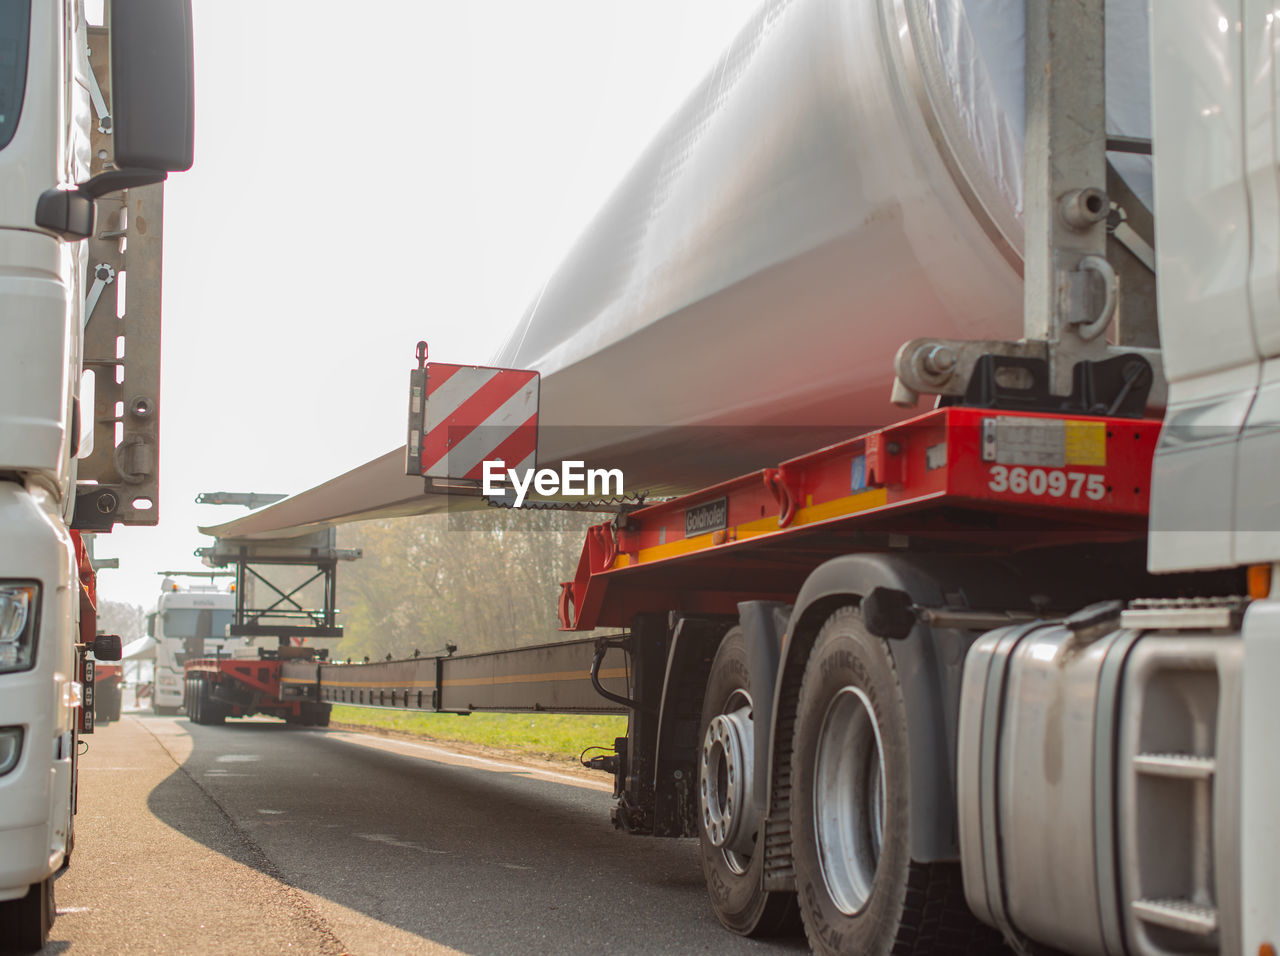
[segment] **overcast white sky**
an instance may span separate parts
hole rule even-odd
[[[368,0],[362,4],[273,0],[194,0],[197,99],[196,165],[166,186],[160,526],[101,535],[96,553],[120,558],[120,570],[101,572],[100,596],[151,607],[159,588],[158,570],[199,567],[192,550],[207,543],[195,526],[233,518],[244,510],[194,505],[200,491],[299,492],[404,443],[407,374],[419,338],[439,361],[486,362],[535,291],[655,132],[716,60],[760,0],[490,0],[484,3],[411,0]]]

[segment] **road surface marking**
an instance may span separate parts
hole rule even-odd
[[[589,780],[562,773],[542,769],[523,764],[483,757],[451,750],[446,747],[347,731],[328,731],[326,737],[353,744],[409,756],[404,751],[408,749],[422,751],[426,758],[448,763],[463,763],[496,772],[513,773],[567,785],[604,792],[613,792],[612,782]]]

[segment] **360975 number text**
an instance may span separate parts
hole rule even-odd
[[[989,469],[988,487],[992,492],[1055,498],[1087,499],[1099,501],[1106,497],[1107,491],[1105,476],[1101,474],[1041,468],[1028,468],[1020,466],[993,465]]]

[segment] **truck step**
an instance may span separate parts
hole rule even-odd
[[[1238,629],[1248,602],[1244,597],[1209,598],[1140,599],[1130,603],[1130,607],[1121,613],[1121,626],[1137,630],[1160,629],[1171,630]]]
[[[1143,753],[1134,758],[1134,766],[1137,771],[1146,775],[1188,779],[1210,779],[1216,771],[1216,759],[1211,756],[1202,756],[1180,753]]]
[[[1188,899],[1141,899],[1133,902],[1132,907],[1136,916],[1144,922],[1195,935],[1208,936],[1218,929],[1218,911],[1216,907],[1194,903]]]

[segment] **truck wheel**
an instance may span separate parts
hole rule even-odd
[[[54,879],[51,877],[30,887],[26,896],[20,899],[0,903],[0,951],[36,952],[43,947],[49,936],[56,913],[54,897]]]
[[[798,698],[792,760],[793,797],[791,812],[794,860],[799,903],[809,943],[816,953],[903,954],[1004,952],[1001,936],[978,921],[966,907],[958,864],[914,862],[910,857],[910,790],[906,706],[892,657],[884,641],[866,632],[857,608],[843,607],[827,618],[808,660]]]
[[[767,891],[762,889],[763,853],[756,852],[757,836],[763,821],[763,808],[756,808],[752,794],[754,737],[746,650],[740,628],[732,628],[722,641],[711,666],[699,724],[701,745],[698,758],[699,836],[703,872],[714,912],[725,927],[743,936],[770,936],[796,929],[795,896],[791,893]]]
[[[225,722],[226,712],[222,704],[212,698],[214,687],[213,682],[200,677],[194,683],[196,705],[198,717],[196,722],[205,725],[220,725]]]

